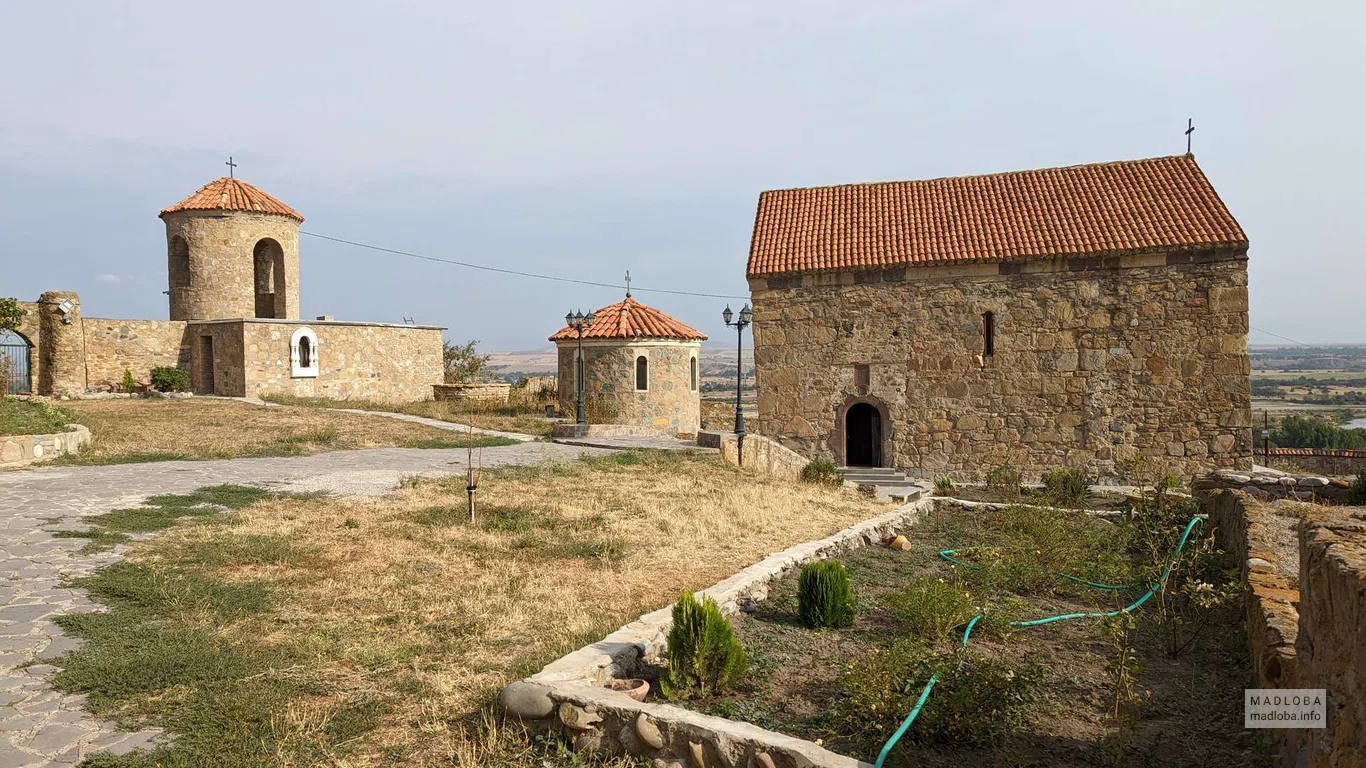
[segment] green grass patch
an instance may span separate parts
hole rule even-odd
[[[403,447],[421,449],[458,449],[465,448],[498,447],[518,444],[516,440],[494,436],[477,436],[473,437],[433,438],[414,439],[404,443]]]
[[[0,401],[0,435],[18,435],[47,434],[64,432],[70,418],[68,414],[45,401],[36,399],[22,400],[12,397],[2,397]]]

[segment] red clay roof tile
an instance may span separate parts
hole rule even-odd
[[[601,308],[595,312],[595,322],[586,328],[583,335],[583,339],[625,339],[638,338],[706,341],[707,336],[660,311],[645,305],[628,296],[624,301]],[[550,341],[574,340],[578,338],[577,332],[572,327],[566,326],[549,337]]]
[[[1247,245],[1248,239],[1191,156],[1177,156],[976,176],[766,191],[760,194],[747,270],[748,276],[927,264],[1015,261],[1033,258],[1181,248]]]
[[[182,211],[203,210],[243,211],[287,216],[302,222],[304,217],[283,202],[252,185],[237,179],[225,177],[208,183],[183,200],[161,211],[161,215]]]

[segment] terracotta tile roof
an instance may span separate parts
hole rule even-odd
[[[680,322],[667,314],[643,304],[628,296],[624,301],[598,309],[594,323],[585,329],[583,339],[629,339],[633,338],[702,341],[708,339],[706,335]],[[577,338],[577,332],[568,325],[549,337],[550,341],[572,340]]]
[[[1216,246],[1246,246],[1248,239],[1191,156],[1157,158],[977,176],[767,191],[760,194],[747,271],[748,276],[903,265],[1010,261],[1044,257]]]
[[[208,183],[183,200],[161,211],[161,215],[180,211],[205,210],[242,211],[288,216],[302,222],[304,217],[286,204],[256,187],[238,179],[225,177]]]

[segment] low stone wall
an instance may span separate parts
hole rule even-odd
[[[535,729],[560,731],[579,749],[622,752],[656,759],[656,766],[758,766],[766,768],[866,768],[870,764],[828,751],[817,744],[749,724],[705,715],[664,703],[640,702],[605,687],[610,680],[640,676],[642,661],[662,657],[671,623],[671,606],[639,618],[599,641],[562,657],[531,677],[509,684],[498,697],[502,708]],[[732,615],[744,605],[767,598],[770,584],[808,563],[872,544],[914,525],[935,502],[927,499],[910,502],[891,512],[857,524],[824,539],[807,542],[768,557],[700,593],[716,600],[723,612]]]
[[[1217,489],[1200,492],[1201,506],[1209,515],[1219,547],[1238,555],[1247,588],[1247,621],[1258,688],[1322,688],[1327,691],[1328,713],[1326,729],[1275,729],[1268,731],[1278,752],[1277,766],[1304,768],[1334,768],[1366,765],[1366,667],[1362,649],[1366,647],[1366,510],[1356,508],[1296,506],[1277,515],[1277,507],[1291,502],[1262,503],[1240,490]]]
[[[1299,568],[1300,594],[1299,687],[1326,688],[1328,700],[1327,728],[1304,731],[1300,750],[1310,768],[1360,766],[1366,765],[1366,508],[1328,509],[1316,512],[1304,521],[1299,530],[1300,563]]]
[[[596,424],[581,425],[572,423],[557,423],[552,426],[552,439],[620,438],[639,437],[673,437],[665,429],[634,425]]]
[[[433,394],[436,401],[470,401],[500,403],[507,403],[512,386],[505,382],[490,382],[488,383],[451,384],[439,384],[433,385]]]
[[[1303,448],[1271,448],[1270,459],[1278,464],[1303,471],[1336,476],[1348,476],[1366,472],[1366,450],[1350,450]]]
[[[120,388],[124,371],[130,371],[138,383],[150,383],[150,369],[157,367],[178,367],[188,371],[190,363],[190,351],[186,334],[187,323],[182,321],[146,321],[93,318],[86,317],[82,322],[86,386],[88,390],[111,391]]]
[[[781,445],[775,440],[758,435],[745,435],[743,447],[743,462],[737,444],[737,438],[734,432],[722,432],[704,431],[698,435],[698,446],[719,448],[723,461],[750,469],[779,479],[798,480],[809,459]]]
[[[83,425],[73,424],[67,426],[67,431],[63,433],[31,435],[0,436],[0,467],[17,466],[45,460],[69,453],[77,453],[91,442],[91,432]]]
[[[1339,478],[1331,478],[1310,474],[1292,474],[1269,468],[1258,466],[1251,471],[1219,470],[1194,480],[1191,487],[1197,493],[1221,489],[1235,489],[1240,490],[1259,500],[1268,500],[1286,498],[1312,502],[1345,503],[1349,496],[1351,484]]]

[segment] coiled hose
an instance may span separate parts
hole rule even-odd
[[[1146,602],[1165,584],[1191,533],[1203,521],[1197,516],[1191,518],[1170,555],[1159,579],[1153,582],[1139,599],[1119,610],[1103,612],[1083,612],[1057,615],[1026,621],[1011,621],[1008,626],[1019,627],[1038,626],[1066,620],[1085,618],[1107,618],[1134,611]],[[916,719],[937,682],[937,674],[932,674],[913,708],[890,739],[883,746],[875,763],[875,768],[881,768],[888,755]],[[1133,585],[1107,585],[1089,581],[1067,574],[1052,572],[1059,576],[1097,589],[1112,590],[1130,589]],[[944,560],[968,567],[974,567],[970,563],[954,558],[955,554],[981,548],[946,549],[938,553]],[[962,636],[961,647],[966,649],[972,630],[985,613],[978,613],[966,626]]]

